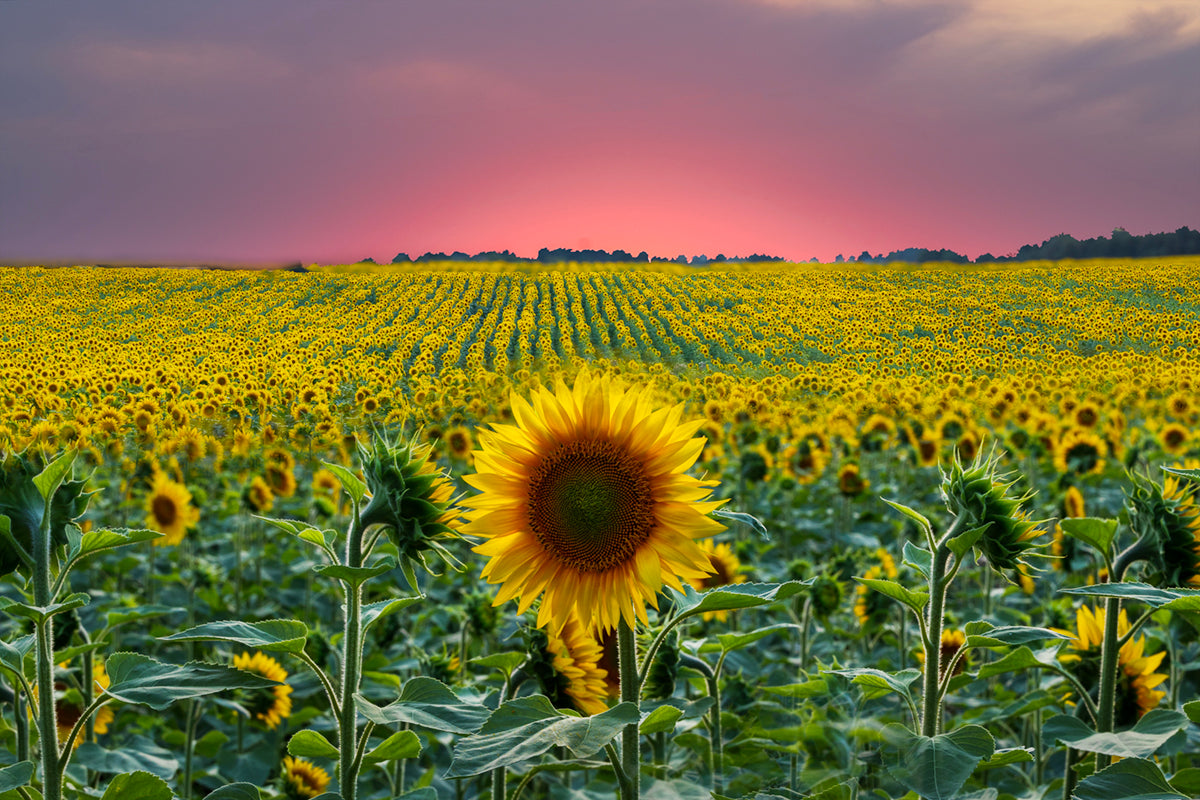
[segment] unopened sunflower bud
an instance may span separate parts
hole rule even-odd
[[[369,448],[360,445],[359,450],[364,475],[371,497],[360,517],[364,530],[374,525],[386,526],[389,537],[403,558],[420,560],[424,563],[423,552],[433,550],[445,559],[446,553],[437,540],[455,537],[456,512],[452,510],[452,486],[446,476],[430,459],[430,447],[417,443],[415,438],[405,443],[393,443],[377,435]]]
[[[1196,484],[1184,483],[1174,476],[1168,475],[1161,486],[1134,475],[1132,492],[1127,490],[1126,505],[1131,527],[1138,536],[1144,553],[1158,571],[1150,580],[1160,586],[1200,585],[1200,509],[1196,502]]]
[[[661,643],[642,689],[642,697],[647,700],[660,700],[670,698],[675,692],[680,657],[678,628]]]
[[[1022,504],[1031,497],[1031,493],[1014,497],[1008,493],[1014,482],[1004,482],[1005,476],[997,474],[998,459],[994,456],[985,459],[978,457],[967,467],[956,457],[948,471],[943,473],[942,492],[949,510],[963,521],[963,531],[986,526],[976,545],[992,568],[1014,583],[1021,566],[1030,567],[1024,558],[1038,547],[1032,542],[1043,532],[1020,510]]]
[[[810,589],[812,613],[819,619],[825,619],[837,611],[840,607],[843,600],[843,590],[842,585],[834,576],[823,574],[816,577]]]

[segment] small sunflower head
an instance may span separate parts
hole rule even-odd
[[[39,534],[45,515],[45,503],[33,479],[49,464],[46,456],[31,447],[23,452],[6,452],[0,459],[0,515],[8,518],[12,540],[28,554],[32,555],[35,537]],[[85,480],[64,480],[52,498],[50,509],[50,524],[51,544],[55,547],[67,544],[66,528],[77,521],[85,512],[90,499],[90,493],[84,491]],[[6,538],[0,540],[0,575],[8,574],[19,568],[22,559]]]
[[[1158,570],[1152,581],[1163,586],[1200,585],[1200,509],[1196,501],[1196,484],[1188,484],[1169,474],[1160,485],[1136,475],[1132,479],[1133,489],[1127,491],[1125,503],[1131,526],[1144,545],[1150,561]]]
[[[677,682],[680,657],[680,639],[677,628],[665,638],[656,654],[642,689],[642,698],[649,700],[661,700],[669,698],[674,694]]]
[[[376,434],[370,448],[360,445],[359,454],[370,498],[361,515],[361,522],[364,529],[374,525],[386,526],[389,537],[404,558],[424,561],[423,552],[432,549],[441,554],[443,549],[434,540],[454,536],[456,515],[452,508],[452,486],[446,476],[431,460],[431,447],[419,443],[415,437],[407,442],[392,442]]]
[[[942,492],[949,510],[964,521],[966,530],[987,526],[976,545],[984,555],[991,567],[1003,575],[1015,576],[1030,565],[1023,559],[1037,547],[1033,540],[1042,533],[1020,508],[1031,495],[1012,496],[1009,492],[1013,484],[997,473],[998,459],[992,456],[985,459],[978,456],[968,467],[957,457],[943,475]]]
[[[324,793],[331,780],[330,775],[323,769],[304,759],[285,756],[282,763],[280,782],[284,796],[289,800],[308,800]]]
[[[837,611],[841,606],[844,595],[842,583],[834,576],[830,574],[823,574],[816,577],[810,589],[812,609],[818,619],[824,620]]]

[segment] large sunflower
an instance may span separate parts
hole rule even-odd
[[[1126,727],[1157,706],[1166,693],[1154,689],[1166,680],[1168,676],[1155,671],[1166,656],[1166,650],[1149,656],[1145,654],[1145,636],[1129,639],[1118,651],[1118,680],[1116,690],[1116,711],[1114,721],[1118,728]],[[1084,686],[1099,686],[1101,645],[1103,641],[1106,616],[1103,606],[1094,610],[1082,605],[1077,611],[1076,631],[1059,631],[1073,637],[1069,650],[1060,654],[1059,659],[1069,666]],[[1123,608],[1118,618],[1118,637],[1122,637],[1131,630],[1126,612]]]
[[[519,596],[519,614],[543,595],[536,624],[558,631],[572,612],[602,632],[615,628],[622,617],[632,626],[636,617],[646,621],[645,601],[657,607],[657,594],[664,583],[682,591],[682,581],[702,578],[711,572],[709,558],[693,540],[714,535],[724,527],[706,515],[721,504],[706,500],[714,484],[684,474],[704,448],[705,439],[693,436],[704,420],[681,424],[682,406],[653,411],[646,390],[630,390],[583,372],[570,389],[560,379],[555,392],[540,386],[529,403],[514,393],[511,403],[517,425],[496,425],[478,434],[482,449],[475,452],[476,473],[464,479],[481,492],[466,503],[471,509],[464,532],[488,539],[474,550],[490,558],[482,573],[489,582],[501,584],[495,605]]]
[[[181,543],[187,529],[193,527],[199,522],[200,510],[191,505],[192,497],[190,491],[183,485],[172,480],[164,473],[155,471],[145,506],[147,527],[166,535],[153,541],[157,545],[177,545]]]
[[[276,660],[260,652],[242,653],[234,656],[233,667],[254,673],[278,682],[277,686],[267,688],[240,690],[236,693],[237,698],[254,719],[261,721],[268,728],[274,730],[285,719],[291,715],[292,707],[291,693],[292,689],[286,682],[288,674]]]

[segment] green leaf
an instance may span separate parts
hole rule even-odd
[[[1160,468],[1165,472],[1194,481],[1200,482],[1200,469],[1187,469],[1175,467],[1164,467]]]
[[[948,733],[932,737],[918,735],[901,725],[893,723],[884,728],[884,763],[889,773],[905,787],[930,800],[948,800],[954,798],[980,762],[991,757],[995,749],[994,739],[986,729],[976,725],[966,725]]]
[[[1073,637],[1044,628],[1021,626],[1003,626],[991,628],[984,634],[968,635],[966,641],[967,646],[974,647],[995,647],[1016,645],[1049,639],[1069,640]]]
[[[1075,789],[1074,800],[1112,800],[1117,797],[1123,800],[1188,800],[1187,796],[1174,792],[1159,768],[1154,762],[1139,758],[1126,758],[1082,780]]]
[[[453,751],[453,759],[445,778],[467,777],[531,760],[557,747],[565,747],[576,758],[587,758],[600,750],[621,732],[624,726],[638,721],[637,706],[632,703],[621,703],[599,714],[587,717],[567,716],[550,707],[546,700],[549,714],[516,727],[499,730],[493,733],[485,732],[459,740]],[[505,703],[494,714],[505,714]],[[482,730],[489,730],[486,723]]]
[[[35,768],[32,761],[23,761],[0,769],[0,792],[10,791],[28,784]]]
[[[24,603],[14,602],[7,598],[0,598],[0,611],[13,616],[29,619],[38,624],[58,614],[87,605],[90,601],[90,596],[85,593],[78,592],[67,596],[61,602],[42,607]]]
[[[135,544],[160,538],[166,535],[157,531],[142,529],[101,529],[84,533],[80,542],[80,549],[74,557],[82,558],[104,550],[110,549],[130,544]]]
[[[1033,762],[1035,758],[1033,748],[1019,747],[997,749],[988,760],[978,765],[977,770],[987,770],[1019,763]]]
[[[918,669],[907,669],[891,673],[872,668],[854,668],[841,670],[829,670],[825,672],[851,678],[851,683],[862,687],[865,699],[874,699],[892,692],[898,693],[911,700],[909,686],[922,675]]]
[[[910,507],[881,497],[882,501],[916,523],[929,540],[933,538],[931,523],[926,517]]]
[[[251,783],[239,782],[221,787],[206,795],[205,800],[261,800],[261,795],[257,786]]]
[[[1179,770],[1172,775],[1169,782],[1173,789],[1182,793],[1188,797],[1196,797],[1200,796],[1200,768],[1194,767],[1190,767]]]
[[[143,735],[136,735],[125,741],[119,749],[109,750],[91,742],[85,742],[76,749],[71,762],[97,772],[107,774],[139,772],[147,772],[165,780],[172,778],[181,765],[173,752],[162,747],[150,738]]]
[[[35,642],[35,634],[29,634],[13,640],[11,643],[0,640],[0,665],[17,674],[24,674],[24,663],[26,658],[33,649]]]
[[[180,665],[163,663],[144,655],[122,651],[109,657],[104,664],[111,683],[103,692],[126,703],[147,705],[160,712],[177,700],[194,698],[232,689],[251,689],[272,687],[279,684],[261,676],[225,665],[196,662]]]
[[[822,679],[816,679],[803,682],[779,686],[766,686],[761,688],[768,693],[785,697],[801,699],[822,696],[828,693],[829,689],[826,681]]]
[[[161,778],[146,772],[139,771],[117,775],[112,779],[100,800],[172,800],[173,794],[168,784]]]
[[[966,636],[982,635],[993,629],[995,626],[989,622],[981,620],[975,620],[965,624],[964,631]]]
[[[434,730],[460,734],[469,734],[479,730],[492,711],[481,704],[469,703],[462,700],[444,684],[431,678],[420,676],[409,680],[402,688],[399,699],[382,709],[360,695],[356,697],[358,709],[367,719],[379,725],[397,727],[406,723]]]
[[[1043,729],[1043,742],[1052,744],[1057,741],[1079,750],[1131,758],[1145,758],[1152,755],[1173,736],[1188,724],[1188,718],[1180,712],[1163,709],[1155,709],[1148,712],[1135,723],[1133,727],[1125,731],[1098,733],[1080,719],[1066,715],[1056,715],[1045,722]]]
[[[339,464],[326,461],[321,461],[324,467],[335,474],[344,489],[355,502],[361,503],[367,492],[367,487],[364,481],[347,468]]]
[[[326,565],[318,565],[313,568],[315,572],[324,576],[334,578],[348,583],[353,587],[358,587],[370,579],[390,571],[397,565],[389,560],[372,567],[352,567],[340,564]]]
[[[239,644],[247,648],[269,651],[300,653],[304,648],[308,630],[304,623],[296,620],[269,620],[251,623],[238,620],[228,620],[206,623],[159,639],[163,641],[221,641]]]
[[[74,448],[70,448],[59,455],[52,461],[36,476],[32,480],[43,500],[47,499],[55,493],[71,471],[78,451]]]
[[[1200,700],[1190,701],[1183,705],[1183,711],[1191,722],[1200,725]]]
[[[903,547],[903,563],[911,566],[918,571],[927,582],[930,578],[932,569],[932,553],[925,549],[906,541]]]
[[[763,627],[747,633],[726,633],[718,634],[716,638],[725,652],[737,650],[761,639],[776,633],[781,633],[786,630],[798,630],[800,626],[790,623],[781,623]]]
[[[507,676],[524,662],[528,656],[525,652],[512,652],[496,653],[472,659],[467,663],[490,669],[497,669]]]
[[[308,543],[316,545],[324,550],[331,551],[337,537],[337,533],[331,530],[321,531],[308,524],[307,522],[274,518],[252,515],[252,516]]]
[[[1163,604],[1160,608],[1164,610],[1180,613],[1200,613],[1200,595],[1194,595],[1190,596],[1180,597]]]
[[[1111,547],[1118,528],[1118,520],[1086,517],[1084,518],[1069,518],[1061,520],[1059,524],[1064,533],[1089,545],[1101,553],[1106,555],[1110,553]]]
[[[114,609],[105,612],[105,626],[110,628],[133,621],[138,621],[166,614],[186,612],[186,608],[161,605],[141,605],[132,607]]]
[[[288,753],[293,756],[308,758],[324,758],[335,759],[339,757],[339,750],[320,733],[311,729],[306,729],[298,732],[289,739],[287,746]]]
[[[364,756],[365,763],[378,763],[418,757],[423,749],[419,739],[415,733],[409,730],[405,730],[391,735],[368,753]]]
[[[920,615],[929,599],[928,593],[913,591],[893,581],[882,579],[873,579],[854,577],[856,581],[901,603]]]
[[[1179,598],[1200,594],[1200,590],[1180,589],[1160,589],[1145,583],[1131,582],[1111,583],[1067,589],[1060,589],[1059,593],[1090,597],[1113,597],[1140,602],[1155,608],[1160,607]]]
[[[790,581],[775,584],[757,583],[744,583],[713,588],[701,593],[696,592],[690,585],[684,584],[682,593],[670,588],[670,592],[675,600],[676,618],[708,612],[737,610],[762,606],[790,598],[806,590],[812,579],[802,581]]]
[[[644,735],[662,732],[669,732],[673,731],[677,722],[684,713],[682,709],[669,705],[662,705],[645,715],[639,726],[639,732]]]
[[[948,548],[954,554],[957,559],[962,560],[966,554],[972,548],[987,529],[989,525],[985,525],[969,530],[957,536],[950,539],[946,544]]]
[[[1017,649],[1007,654],[999,660],[983,665],[978,674],[978,679],[985,679],[999,674],[1033,668],[1054,668],[1053,651],[1038,651],[1044,655],[1040,658],[1028,647],[1023,645]]]
[[[362,628],[364,632],[372,625],[390,614],[408,607],[424,600],[424,596],[411,596],[380,601],[363,605],[361,609],[360,618],[362,622]],[[345,608],[344,603],[342,607],[344,615]]]

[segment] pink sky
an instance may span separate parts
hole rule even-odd
[[[540,246],[644,250],[655,256],[770,253],[798,261],[919,246],[1004,254],[1064,231],[1084,239],[1123,226],[1134,234],[1200,226],[1200,10],[1194,0],[1077,3],[1073,0],[896,0],[708,0],[305,2],[292,0],[68,3],[0,3],[0,261],[343,261],[436,251],[508,250],[532,256]]]

